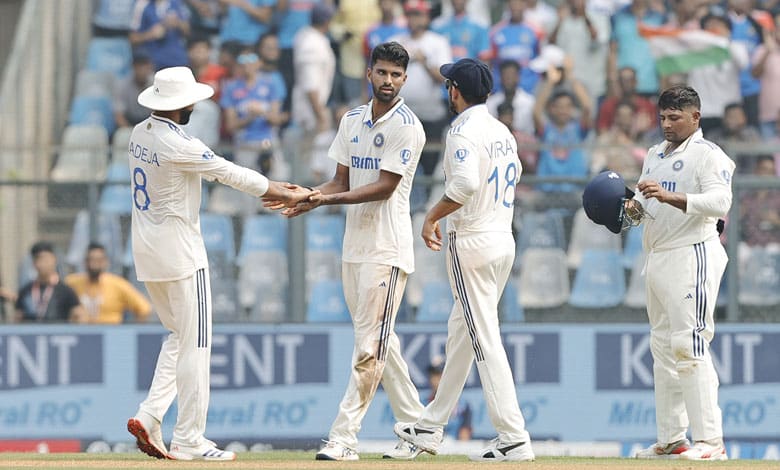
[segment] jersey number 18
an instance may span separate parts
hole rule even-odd
[[[517,167],[515,163],[511,162],[506,167],[503,172],[503,182],[499,182],[499,171],[498,166],[494,166],[494,168],[488,179],[488,185],[495,183],[494,192],[494,203],[497,203],[499,199],[499,193],[501,193],[501,200],[504,206],[508,208],[512,208],[515,197],[515,189],[517,177]],[[499,191],[499,186],[503,186],[503,190]]]

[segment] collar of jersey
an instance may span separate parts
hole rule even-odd
[[[167,118],[161,117],[153,114],[149,116],[154,120],[155,120],[166,123],[170,125],[172,125],[178,128],[178,124],[171,120]]]
[[[370,128],[372,128],[376,125],[386,120],[395,113],[398,108],[404,104],[404,99],[400,97],[399,98],[398,102],[389,110],[375,122],[371,122],[372,113],[373,99],[369,102],[363,115],[362,122]]]
[[[670,154],[666,155],[661,151],[657,152],[658,157],[662,159],[666,159],[671,156],[677,153],[685,150],[693,138],[699,138],[703,137],[703,133],[700,127],[694,133],[690,136],[679,146],[673,151]],[[664,148],[668,147],[668,141],[664,141],[664,145],[662,147]]]
[[[478,104],[469,107],[459,114],[453,120],[451,124],[453,127],[466,121],[471,115],[475,114],[484,113],[488,113],[486,104]]]

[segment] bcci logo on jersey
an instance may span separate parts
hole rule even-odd
[[[403,149],[400,154],[400,156],[402,164],[407,165],[411,158],[411,151],[408,149]]]

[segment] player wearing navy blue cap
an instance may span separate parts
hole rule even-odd
[[[522,171],[515,139],[504,125],[489,114],[485,102],[493,84],[491,72],[486,65],[473,59],[462,59],[455,63],[442,66],[439,71],[445,77],[451,110],[457,115],[447,135],[443,163],[447,178],[444,197],[426,214],[422,236],[430,250],[439,251],[443,246],[439,220],[448,216],[448,245],[447,262],[451,287],[455,303],[449,318],[445,365],[435,397],[415,423],[399,423],[393,429],[399,437],[432,454],[438,453],[444,429],[458,400],[475,359],[482,385],[489,416],[499,435],[488,447],[470,459],[478,461],[532,461],[535,457],[518,402],[512,374],[500,334],[497,305],[511,270],[515,252],[512,224],[515,188]]]

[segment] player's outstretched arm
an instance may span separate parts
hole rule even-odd
[[[299,186],[295,184],[284,182],[280,182],[268,180],[268,189],[262,197],[265,206],[273,209],[292,208],[302,202],[307,201],[312,195],[319,195],[319,191]]]

